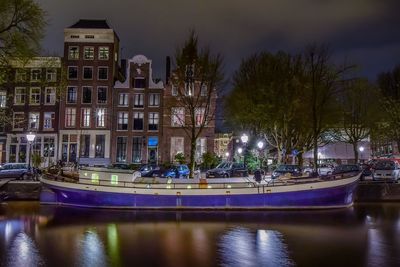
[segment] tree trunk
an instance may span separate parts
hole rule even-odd
[[[298,165],[301,167],[303,167],[303,152],[299,152],[297,155],[298,161]]]
[[[358,146],[357,142],[353,143],[352,142],[354,154],[355,165],[356,164],[358,163],[358,155],[359,157],[358,152]]]
[[[316,135],[313,139],[313,158],[314,172],[317,173],[318,173],[318,141]]]
[[[191,142],[190,157],[190,163],[189,165],[190,173],[189,177],[192,178],[194,178],[195,165],[195,161],[196,145],[196,139],[192,138]]]

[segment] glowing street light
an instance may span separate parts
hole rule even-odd
[[[242,142],[242,143],[246,145],[249,139],[248,135],[247,135],[244,133],[240,138]]]
[[[228,158],[230,154],[228,153],[230,152],[226,152],[225,154],[226,158]]]
[[[359,149],[360,152],[363,152],[364,151],[364,147],[362,146],[360,146]]]
[[[237,152],[240,154],[242,154],[243,150],[242,148],[238,148]]]
[[[257,144],[257,146],[260,150],[261,149],[264,147],[264,143],[261,141],[260,140]]]
[[[32,144],[35,139],[36,135],[30,132],[30,133],[27,134],[26,137],[27,140],[29,145],[28,163],[28,170],[32,169],[31,168],[31,160],[32,148]]]

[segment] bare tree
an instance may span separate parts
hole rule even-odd
[[[222,68],[222,56],[219,54],[213,55],[208,47],[201,49],[200,50],[196,33],[192,31],[182,47],[177,48],[175,56],[175,66],[171,81],[177,92],[177,97],[166,107],[167,111],[166,113],[170,115],[172,120],[178,120],[181,129],[183,129],[190,142],[190,177],[194,177],[196,147],[197,141],[206,127],[214,123],[215,117],[215,103],[218,86],[223,79]],[[181,114],[182,109],[184,115]]]

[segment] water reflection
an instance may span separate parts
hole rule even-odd
[[[77,261],[76,265],[79,266],[86,267],[99,266],[99,267],[103,266],[107,266],[107,258],[105,252],[104,245],[102,241],[96,231],[96,229],[89,229],[77,240],[76,249],[76,254],[75,258]]]
[[[269,266],[273,267],[278,266],[294,266],[294,262],[290,259],[287,246],[284,242],[283,236],[280,232],[272,230],[257,230],[255,233],[249,229],[240,227],[236,228],[230,229],[223,235],[219,244],[222,264],[224,266]]]
[[[12,243],[8,251],[6,264],[11,267],[16,266],[14,267],[29,266],[44,266],[44,262],[41,257],[37,248],[34,241],[24,232],[20,232],[15,238]]]
[[[400,266],[400,204],[359,205],[352,209],[328,211],[266,211],[248,212],[238,211],[222,212],[192,211],[182,212],[96,210],[46,206],[18,203],[18,205],[0,206],[0,266],[135,266],[188,266],[192,267],[215,266],[321,266],[321,262],[325,266]]]

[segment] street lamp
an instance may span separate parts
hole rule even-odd
[[[229,157],[230,153],[228,152],[225,153],[226,159],[230,158]]]
[[[260,157],[261,159],[261,150],[262,150],[264,146],[264,142],[263,141],[259,141],[257,144],[258,149],[259,147],[258,155],[258,159],[259,163],[260,167],[259,165],[260,169],[262,166],[261,161]]]
[[[264,143],[261,141],[260,140],[257,144],[257,145],[260,150],[264,147]]]
[[[240,138],[243,144],[245,149],[246,149],[246,146],[249,139],[248,134],[247,136],[244,132]],[[243,160],[244,162],[244,166],[246,169],[246,159],[245,161],[246,152],[244,152]]]
[[[36,136],[34,136],[36,135],[30,132],[26,136],[29,146],[28,163],[28,170],[32,169],[31,168],[31,160],[32,148],[32,144]]]
[[[243,152],[243,150],[240,146],[237,150],[237,151],[239,155],[239,160],[240,160],[242,152]]]
[[[360,155],[360,163],[362,160],[362,152],[364,151],[364,147],[362,146],[359,147]]]

